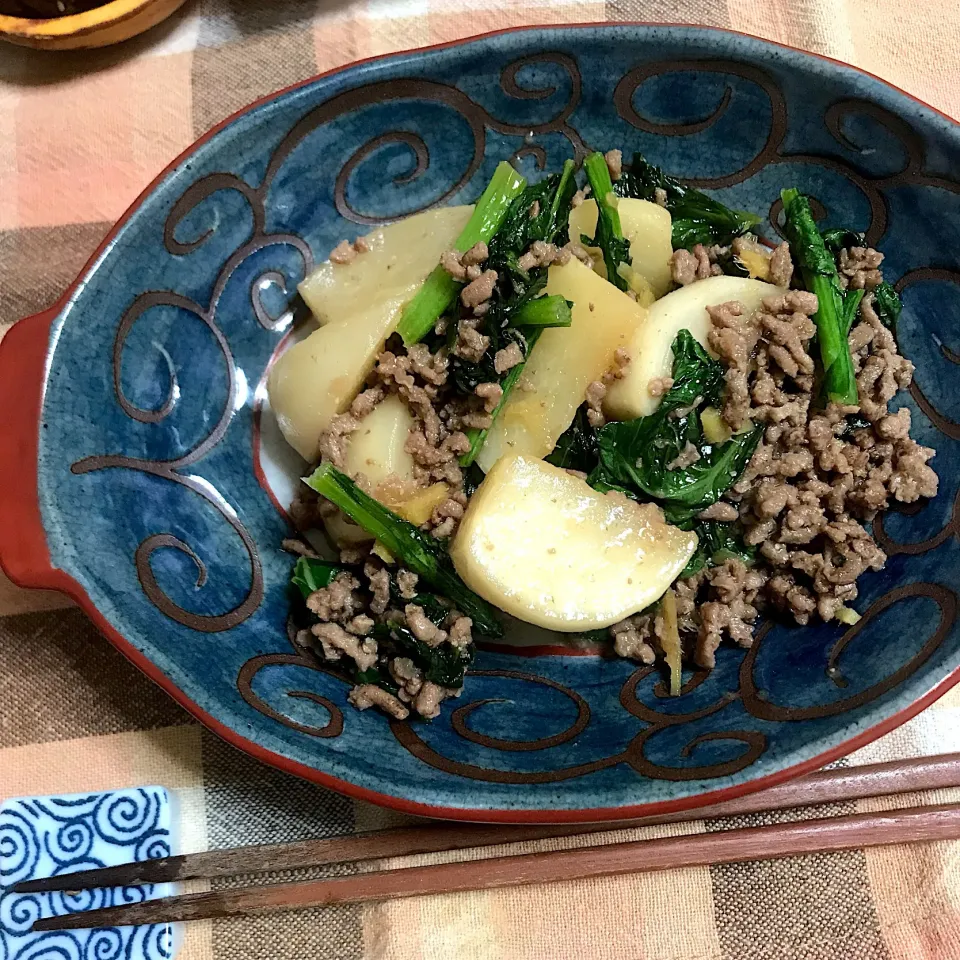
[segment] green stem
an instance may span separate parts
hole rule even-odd
[[[607,271],[607,279],[621,290],[627,291],[628,287],[627,280],[617,271],[620,263],[631,264],[628,242],[624,238],[612,182],[604,155],[597,152],[588,156],[583,163],[598,209],[598,220],[594,238],[594,242],[602,251]]]
[[[323,464],[309,477],[304,479],[305,483],[338,507],[351,519],[382,543],[405,567],[416,573],[448,599],[463,613],[471,618],[478,631],[493,638],[502,637],[503,629],[492,607],[470,590],[457,575],[445,550],[435,539],[395,514],[361,489],[348,477],[330,464]]]
[[[833,255],[826,247],[814,220],[808,200],[792,187],[781,192],[785,221],[785,229],[795,262],[799,264],[807,289],[818,297],[818,308],[813,318],[817,328],[819,346],[824,374],[823,384],[826,397],[830,401],[845,405],[856,405],[858,400],[856,380],[847,339],[844,293],[840,285]]]
[[[481,429],[471,428],[465,432],[471,442],[471,448],[459,458],[461,466],[467,467],[474,463],[481,450],[490,430],[502,411],[512,391],[519,379],[541,331],[540,329],[533,329],[527,337],[527,343],[526,358],[522,363],[518,364],[509,371],[501,382],[503,393],[499,402],[492,414],[491,428]]]
[[[510,325],[516,327],[527,326],[546,327],[569,327],[572,322],[572,303],[559,295],[552,295],[539,297],[526,303],[510,316]]]
[[[465,252],[479,242],[489,242],[500,228],[512,201],[525,189],[526,181],[508,162],[500,162],[490,182],[479,199],[469,220],[455,243],[456,251]],[[454,301],[463,284],[453,279],[439,264],[432,272],[413,298],[404,308],[397,328],[406,346],[418,342],[429,333],[439,318]]]

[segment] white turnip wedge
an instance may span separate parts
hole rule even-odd
[[[583,480],[543,461],[521,456],[507,456],[500,459],[473,496],[449,552],[459,576],[476,594],[521,620],[561,632],[580,632],[609,626],[657,601],[681,572],[697,547],[697,535],[667,524],[659,507],[653,504],[639,504],[618,493],[604,494],[594,490]]]

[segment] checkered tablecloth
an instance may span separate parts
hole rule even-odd
[[[194,0],[170,21],[141,38],[105,51],[52,54],[0,47],[0,335],[16,319],[50,305],[78,271],[111,224],[164,165],[217,121],[263,94],[352,60],[520,24],[641,20],[697,23],[729,27],[847,60],[884,77],[954,116],[960,116],[960,8],[955,0],[682,0],[670,7],[647,0],[526,0]],[[191,926],[181,955],[187,960],[460,960],[715,960],[960,959],[960,843],[939,843],[514,890],[445,896],[366,907],[347,907]],[[288,840],[385,826],[398,818],[261,767],[205,732],[109,646],[81,613],[54,595],[17,590],[0,577],[0,796],[83,791],[159,782],[178,791],[187,848]],[[855,763],[960,749],[960,690],[905,726],[845,761]],[[662,828],[675,833],[716,829],[709,821]],[[876,809],[894,804],[877,801],[843,805],[834,812]],[[931,803],[960,798],[956,792],[923,798]]]

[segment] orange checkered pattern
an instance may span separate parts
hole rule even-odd
[[[128,44],[102,51],[55,54],[0,48],[0,334],[18,318],[49,306],[75,276],[110,225],[163,166],[211,126],[258,96],[353,60],[521,24],[608,20],[689,22],[733,28],[846,60],[882,76],[953,116],[960,116],[960,9],[954,0],[680,0],[669,9],[651,0],[586,0],[578,4],[542,0],[222,0],[193,0],[168,22]],[[188,960],[608,960],[952,960],[960,959],[960,843],[938,843],[540,887],[447,896],[193,925],[181,953]],[[398,818],[264,768],[208,735],[107,645],[82,614],[56,595],[18,590],[0,577],[0,797],[163,783],[177,792],[188,849],[292,839],[384,827]],[[912,722],[843,762],[851,764],[960,749],[960,687]],[[957,792],[841,805],[833,813],[960,799]],[[703,821],[647,830],[647,834],[710,831],[720,824]],[[785,820],[825,814],[815,810],[780,814]]]

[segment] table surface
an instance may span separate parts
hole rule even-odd
[[[160,169],[212,125],[257,97],[352,60],[520,24],[668,20],[732,28],[848,61],[881,76],[954,116],[960,116],[960,13],[956,0],[766,0],[682,0],[665,19],[663,5],[650,0],[564,1],[470,0],[449,5],[427,0],[194,0],[166,24],[120,47],[94,52],[47,54],[5,47],[0,50],[0,336],[14,320],[49,306],[75,276],[108,228]],[[193,925],[180,955],[186,960],[348,960],[425,960],[457,958],[492,960],[754,960],[953,959],[960,957],[960,843],[937,843],[512,890],[487,892]],[[0,576],[0,797],[159,784],[178,791],[186,849],[287,840],[387,826],[400,818],[264,768],[206,733],[107,644],[81,613],[56,595],[18,590]],[[960,687],[910,723],[842,762],[851,764],[960,749]],[[932,795],[838,805],[830,814],[960,799],[960,790]],[[640,833],[688,833],[716,828],[700,821]],[[814,809],[777,819],[824,815]],[[774,820],[757,816],[741,818],[746,825]]]

